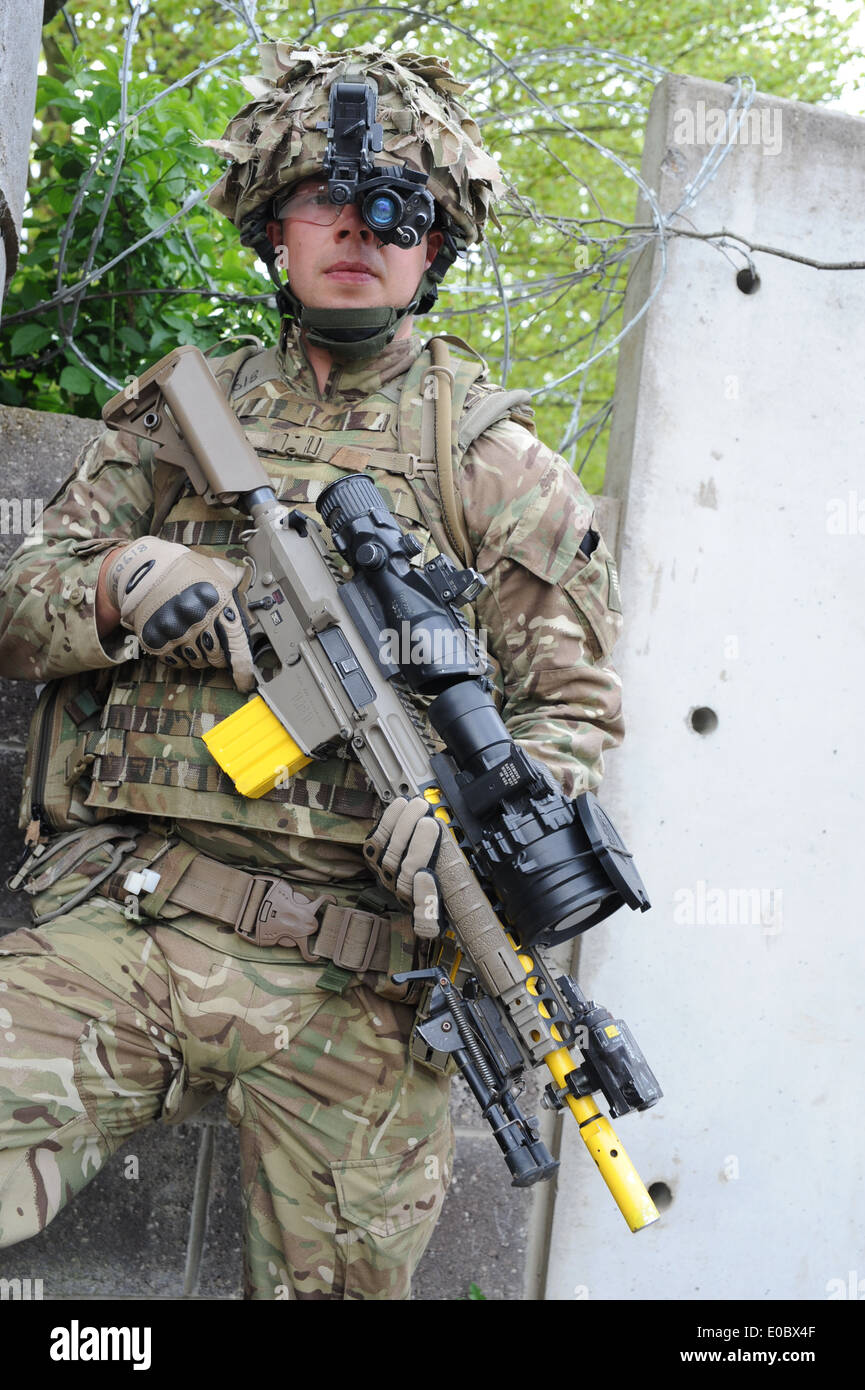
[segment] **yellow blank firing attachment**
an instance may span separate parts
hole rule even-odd
[[[581,1136],[631,1231],[635,1233],[658,1220],[660,1213],[607,1117],[601,1114],[593,1096],[577,1097],[569,1094],[563,1097],[578,1123]],[[544,1059],[559,1089],[566,1089],[568,1074],[578,1070],[567,1048],[563,1046],[547,1054]],[[527,988],[532,995],[538,993],[534,962],[530,955],[518,950],[518,958],[527,974]],[[604,1029],[608,1036],[618,1036],[618,1030],[613,1023]],[[561,1041],[561,1034],[553,1024],[550,1031],[555,1040]],[[541,1001],[539,1011],[544,1017],[550,1017],[546,1007]],[[508,934],[508,940],[516,947],[513,938]]]
[[[660,1214],[609,1120],[599,1113],[593,1096],[577,1098],[569,1094],[565,1099],[579,1126],[581,1136],[631,1231],[636,1232],[657,1221]],[[568,1073],[574,1069],[574,1063],[567,1050],[562,1047],[544,1058],[558,1086],[565,1087]]]
[[[249,798],[261,797],[311,762],[288,733],[261,696],[256,696],[201,736],[209,751],[219,765],[234,781],[238,793]]]

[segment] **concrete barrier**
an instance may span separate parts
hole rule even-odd
[[[633,1237],[610,1202],[584,1177],[574,1127],[566,1128],[545,1296],[555,1299],[820,1299],[863,1295],[865,1214],[861,1119],[850,1099],[860,1092],[865,1023],[861,1005],[862,938],[859,876],[865,760],[861,721],[864,654],[861,605],[865,512],[861,472],[865,427],[860,391],[865,367],[865,272],[820,270],[756,251],[757,290],[736,276],[746,262],[697,239],[670,241],[668,276],[656,300],[621,348],[606,487],[623,507],[621,577],[626,634],[619,654],[628,738],[611,762],[604,795],[647,884],[654,909],[639,920],[623,912],[583,940],[582,987],[628,1020],[666,1094],[655,1110],[617,1122],[620,1137],[647,1182],[662,1185],[669,1202],[659,1223]],[[757,94],[749,124],[680,226],[699,232],[734,231],[757,242],[830,263],[864,259],[865,121]],[[669,76],[654,92],[642,174],[666,212],[678,207],[733,96],[727,85]],[[660,270],[656,245],[632,269],[625,301],[625,320],[636,317]],[[636,222],[651,220],[640,202]]]

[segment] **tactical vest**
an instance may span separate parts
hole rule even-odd
[[[87,737],[92,784],[85,804],[99,815],[132,813],[219,822],[266,832],[326,838],[359,845],[382,808],[370,782],[351,753],[314,762],[260,799],[242,798],[208,752],[200,736],[250,698],[237,690],[227,670],[174,668],[146,655],[116,669],[98,730]],[[426,347],[407,371],[358,403],[315,401],[292,394],[277,365],[275,351],[246,347],[214,363],[214,372],[270,478],[279,500],[319,521],[314,502],[327,484],[354,471],[370,471],[403,529],[415,536],[424,548],[412,562],[421,565],[442,551],[455,557],[442,522],[429,413],[422,408],[422,381],[432,360]],[[209,506],[173,467],[154,464],[154,535],[241,564],[245,550],[240,534],[251,525],[247,516],[232,506]],[[487,382],[484,360],[453,357],[452,439],[454,464],[490,423],[509,414],[533,430],[526,392],[507,392]],[[348,579],[350,570],[331,545],[332,558]],[[501,701],[501,673],[493,660],[494,682]]]

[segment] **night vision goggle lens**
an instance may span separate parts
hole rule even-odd
[[[387,230],[395,226],[399,221],[402,210],[402,204],[391,195],[377,193],[363,203],[363,217],[365,222],[375,230]]]

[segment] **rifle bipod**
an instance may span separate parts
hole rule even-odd
[[[522,1060],[504,1029],[495,1030],[495,1007],[488,997],[480,996],[475,999],[463,997],[440,967],[396,974],[392,978],[398,983],[414,980],[432,983],[426,1019],[417,1025],[417,1033],[430,1048],[453,1056],[455,1063],[478,1102],[504,1157],[515,1187],[524,1187],[553,1176],[559,1165],[540,1138],[537,1118],[524,1116],[508,1083],[510,1078],[509,1053],[519,1068]]]

